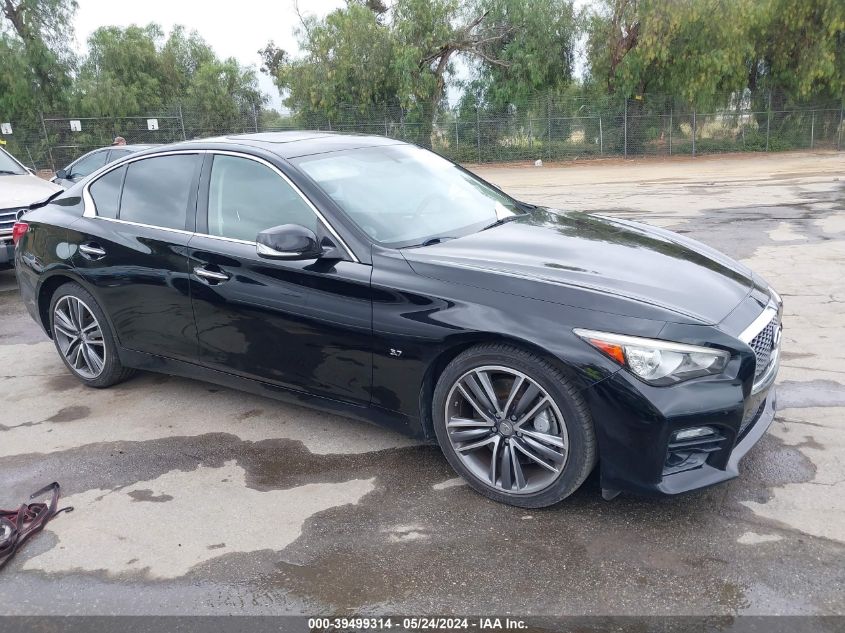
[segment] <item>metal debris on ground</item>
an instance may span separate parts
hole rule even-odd
[[[18,509],[12,510],[0,509],[0,571],[29,537],[38,532],[54,517],[61,512],[72,511],[72,507],[57,509],[60,492],[60,486],[56,481],[30,495],[30,501],[39,497],[49,492],[53,492],[49,503],[39,502],[22,504]]]

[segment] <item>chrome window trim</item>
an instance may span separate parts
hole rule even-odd
[[[152,225],[130,221],[123,220],[115,218],[109,218],[98,216],[93,216],[98,220],[145,228],[160,230],[168,232],[177,233],[192,236],[196,233],[182,229],[177,229],[168,227],[164,227],[156,225]]]
[[[243,244],[256,245],[255,241],[240,240],[223,236],[215,236],[207,234],[167,228],[98,216],[96,212],[96,206],[89,191],[90,186],[100,178],[111,171],[137,161],[171,155],[198,154],[227,155],[252,160],[269,168],[285,181],[301,198],[317,217],[328,232],[335,238],[354,263],[361,263],[351,249],[325,217],[317,208],[290,179],[277,167],[265,159],[243,152],[231,150],[205,149],[181,149],[179,150],[170,150],[137,156],[133,155],[106,165],[95,172],[89,177],[82,190],[83,207],[83,217],[122,222],[128,224],[145,227],[179,232]]]
[[[214,240],[224,241],[229,242],[253,246],[257,246],[257,243],[253,241],[243,240],[235,238],[231,238],[223,236],[218,236],[212,235],[205,233],[194,232],[193,235]]]

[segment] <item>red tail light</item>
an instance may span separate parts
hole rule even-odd
[[[27,232],[29,227],[28,223],[19,221],[13,225],[12,236],[13,243],[16,244],[23,236]]]

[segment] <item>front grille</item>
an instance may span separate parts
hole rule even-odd
[[[754,351],[756,358],[755,378],[761,376],[769,365],[776,342],[776,334],[779,324],[777,315],[775,315],[763,329],[751,340],[749,344]]]
[[[12,229],[17,219],[17,215],[20,209],[17,208],[13,209],[0,209],[0,239],[4,236],[12,235]]]

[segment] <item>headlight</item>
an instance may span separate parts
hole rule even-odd
[[[574,333],[632,372],[637,377],[650,384],[662,386],[701,376],[722,373],[730,358],[730,354],[726,351],[671,342],[582,329],[573,329]]]

